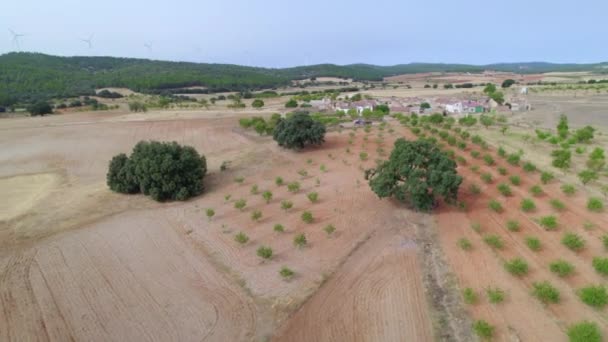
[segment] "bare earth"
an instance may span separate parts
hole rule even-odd
[[[363,140],[364,131],[358,131],[352,147],[348,143],[348,131],[329,133],[324,147],[296,153],[280,149],[270,140],[237,129],[238,112],[201,111],[153,112],[144,115],[119,112],[77,113],[40,118],[10,118],[0,121],[0,185],[5,195],[0,200],[0,341],[49,340],[156,340],[255,341],[268,339],[285,340],[429,341],[434,339],[430,296],[423,285],[420,247],[416,241],[416,229],[408,221],[404,208],[391,202],[378,200],[365,184],[362,169],[373,166],[379,144],[388,150],[397,134],[386,134],[385,142],[374,142],[375,133],[369,134],[369,143]],[[143,197],[112,194],[105,185],[106,164],[115,153],[128,152],[137,141],[146,139],[171,140],[194,146],[208,157],[209,172],[204,195],[184,203],[159,204]],[[302,190],[295,195],[274,184],[275,176],[302,183]],[[254,253],[261,244],[273,247],[275,254],[272,260],[263,262]],[[267,205],[259,194],[249,193],[253,184],[273,191],[274,199]],[[277,274],[282,265],[294,270],[297,276],[286,282]],[[309,245],[301,249],[294,248],[293,237],[305,232]],[[250,241],[241,247],[233,239],[239,230],[249,234]],[[316,217],[313,224],[302,223],[300,215],[306,209]],[[247,200],[247,207],[240,213],[232,204],[239,197]],[[319,192],[320,203],[310,204],[305,194],[312,191]],[[263,211],[263,219],[254,223],[249,216],[254,208]],[[280,200],[293,200],[294,208],[286,212],[280,209]],[[205,218],[204,208],[214,208],[217,214],[210,222]],[[286,227],[285,233],[274,233],[271,227],[278,222]],[[332,223],[338,230],[330,237],[322,229]],[[361,163],[358,152],[367,150],[370,159]],[[222,161],[231,161],[229,171],[219,172]],[[233,182],[236,175],[245,177],[244,185]],[[297,172],[305,168],[309,174],[303,178]],[[328,172],[319,171],[323,163]]]

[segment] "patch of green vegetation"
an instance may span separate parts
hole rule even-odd
[[[459,247],[463,250],[468,251],[472,249],[472,244],[469,239],[464,238],[460,238],[457,243]]]
[[[603,211],[604,206],[603,201],[599,198],[596,197],[592,197],[588,199],[587,203],[587,207],[589,211],[595,212],[599,212]]]
[[[521,184],[521,180],[520,176],[515,175],[510,177],[509,176],[510,181],[513,185],[518,186]]]
[[[597,271],[596,272],[605,276],[608,275],[608,258],[594,257],[592,263],[593,268]]]
[[[505,183],[502,183],[498,185],[498,191],[504,196],[510,196],[512,195],[512,191],[509,185]]]
[[[529,268],[527,262],[523,259],[518,257],[510,260],[504,263],[504,267],[507,271],[513,275],[518,276],[522,276],[527,274]]]
[[[304,211],[301,216],[302,221],[306,222],[304,223],[309,223],[309,224],[313,222],[314,220],[312,213],[308,211]]]
[[[555,210],[562,211],[565,209],[565,204],[561,201],[557,199],[551,199],[550,202],[550,204]]]
[[[507,169],[503,167],[499,167],[498,170],[499,174],[502,175],[506,175],[507,173]]]
[[[567,330],[567,334],[570,342],[602,342],[602,335],[601,331],[596,323],[588,322],[589,321],[585,321],[569,326]]]
[[[478,296],[477,294],[472,288],[468,287],[463,290],[463,298],[465,303],[471,305],[476,304],[478,301]]]
[[[516,232],[520,231],[520,223],[516,220],[508,220],[507,223],[507,228],[509,231]]]
[[[473,323],[473,329],[475,333],[480,339],[487,340],[491,340],[494,335],[495,328],[485,320],[478,320]]]
[[[557,219],[554,215],[550,215],[548,216],[544,216],[539,219],[539,224],[546,230],[554,230],[556,229],[558,225]]]
[[[536,208],[536,206],[533,200],[531,199],[523,199],[520,205],[522,211],[527,212],[531,212],[535,210]]]
[[[540,251],[540,250],[542,247],[542,245],[539,239],[535,237],[528,236],[525,240],[526,244],[530,250],[535,251]]]
[[[564,235],[561,241],[562,244],[571,250],[575,252],[580,252],[585,246],[585,241],[580,235],[573,233],[568,232]]]
[[[537,185],[535,185],[531,187],[529,191],[530,191],[531,194],[535,196],[539,196],[543,194],[544,193],[541,187]]]
[[[490,303],[494,304],[498,304],[504,301],[506,296],[506,293],[501,289],[497,287],[493,288],[490,288],[486,289],[486,293],[488,297]]]
[[[550,271],[554,273],[560,277],[567,277],[573,274],[575,270],[575,266],[565,260],[559,259],[555,261],[550,263],[549,267]]]
[[[579,289],[577,293],[580,299],[586,304],[593,307],[599,308],[603,308],[608,302],[608,292],[605,286],[601,285],[597,285],[595,286],[590,286]]]
[[[552,303],[558,303],[560,300],[560,293],[558,289],[553,286],[547,281],[537,282],[533,283],[533,289],[532,293],[534,297],[535,297],[545,304]]]
[[[504,243],[501,237],[497,235],[488,235],[484,237],[484,241],[490,246],[496,249],[501,249],[504,247]]]
[[[572,195],[576,193],[576,188],[574,185],[568,184],[563,184],[561,187],[562,192],[567,195]]]
[[[488,184],[492,183],[492,181],[493,179],[491,174],[489,173],[483,173],[482,175],[481,173],[481,178],[484,182]]]
[[[279,273],[281,277],[285,279],[289,279],[293,277],[295,274],[295,272],[289,268],[285,266],[284,266],[280,269]]]
[[[495,200],[491,200],[488,204],[488,207],[492,210],[498,213],[502,212],[503,210],[502,204],[499,202]]]

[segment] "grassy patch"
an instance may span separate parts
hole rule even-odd
[[[481,190],[479,186],[473,183],[469,186],[469,189],[470,193],[474,195],[479,195],[477,194],[481,193]]]
[[[509,185],[505,183],[500,183],[497,188],[500,193],[504,196],[510,196],[512,195],[512,191]]]
[[[529,249],[533,251],[540,251],[540,250],[542,247],[542,245],[539,239],[535,237],[526,237],[525,242]]]
[[[539,219],[539,224],[546,230],[553,230],[557,229],[558,224],[557,219],[555,216],[551,215],[547,216],[544,216]]]
[[[504,247],[504,243],[500,236],[494,235],[488,235],[484,237],[484,241],[490,246],[497,249],[501,249]]]
[[[520,205],[521,210],[525,212],[531,212],[535,210],[536,208],[536,206],[533,200],[531,199],[523,199]]]
[[[515,176],[510,176],[509,179],[512,184],[516,186],[519,186],[521,184],[521,180],[520,176],[514,175]]]
[[[604,276],[608,275],[608,258],[595,257],[592,262],[593,268],[600,274],[604,275]]]
[[[500,175],[506,175],[507,173],[507,169],[503,167],[498,167],[498,171]]]
[[[505,270],[506,270],[513,275],[518,276],[522,276],[527,274],[528,272],[529,267],[527,263],[524,259],[520,258],[514,258],[509,261],[505,262],[504,265]]]
[[[560,211],[566,210],[565,209],[566,207],[564,203],[558,199],[552,199],[550,200],[550,204],[555,210]]]
[[[472,328],[475,333],[480,339],[485,340],[491,340],[494,334],[495,328],[485,320],[478,320],[473,323],[473,324]]]
[[[570,196],[575,194],[576,192],[576,188],[574,185],[568,184],[563,184],[561,187],[562,192],[565,194]]]
[[[588,199],[587,203],[587,207],[589,211],[595,212],[599,212],[603,211],[604,206],[603,201],[599,198],[596,197],[592,197]]]
[[[579,323],[569,326],[567,330],[567,334],[570,342],[602,342],[602,334],[597,324],[592,322],[584,321]]]
[[[464,238],[460,238],[457,243],[459,247],[463,250],[468,251],[472,249],[472,244],[469,239]]]
[[[465,288],[463,291],[463,299],[466,304],[472,305],[477,303],[478,301],[478,296],[476,292],[471,288]]]
[[[574,233],[565,233],[561,241],[561,243],[569,249],[575,252],[578,252],[582,250],[585,246],[585,242],[583,238],[579,235]]]
[[[553,286],[547,281],[537,282],[533,283],[533,289],[532,293],[534,297],[535,297],[545,304],[550,303],[558,303],[560,300],[560,293],[558,289]]]
[[[503,210],[502,204],[499,202],[495,200],[491,200],[488,204],[488,207],[492,210],[498,213],[502,212]]]
[[[529,191],[532,195],[537,197],[543,194],[544,193],[542,189],[539,185],[533,185],[529,190]]]
[[[285,266],[284,266],[280,269],[279,273],[281,277],[285,279],[289,279],[293,277],[295,274],[295,272],[289,268]]]
[[[509,231],[516,232],[520,231],[520,223],[516,220],[508,220],[507,223],[507,228]]]
[[[586,304],[593,307],[599,308],[603,308],[608,302],[608,292],[605,286],[601,285],[595,286],[590,286],[579,289],[577,293],[580,299]]]
[[[490,288],[486,289],[486,293],[488,297],[488,300],[493,304],[497,304],[502,303],[505,299],[506,295],[504,291],[502,289],[495,287],[497,288]]]
[[[491,174],[489,173],[482,173],[481,176],[480,176],[483,181],[488,184],[492,183],[493,179]]]
[[[564,260],[560,259],[550,263],[549,267],[550,271],[554,273],[560,277],[567,277],[573,274],[575,269],[574,265]]]

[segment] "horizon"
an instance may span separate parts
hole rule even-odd
[[[240,64],[217,62],[195,62],[182,60],[156,59],[141,57],[111,56],[113,55],[56,55],[33,51],[11,51],[0,53],[0,57],[6,55],[15,53],[36,54],[40,54],[53,57],[68,58],[106,58],[129,59],[133,59],[157,62],[185,63],[202,64],[230,65],[246,67],[272,69],[284,69],[302,67],[311,67],[321,65],[350,66],[355,65],[366,65],[382,67],[393,67],[401,65],[457,65],[479,67],[484,67],[500,65],[519,64],[534,64],[571,65],[581,65],[608,64],[608,59],[604,61],[594,61],[581,63],[571,62],[535,61],[492,62],[485,64],[462,63],[440,62],[427,62],[415,61],[411,62],[386,65],[380,64],[372,64],[364,62],[358,62],[346,64],[339,64],[327,62],[317,64],[303,65],[296,65],[283,67],[263,66],[255,66]]]
[[[314,0],[299,8],[277,0],[266,0],[255,3],[239,0],[229,3],[201,3],[190,0],[173,1],[169,12],[166,3],[158,1],[134,1],[126,3],[115,0],[107,0],[103,5],[65,0],[49,3],[28,1],[5,3],[0,14],[5,39],[0,39],[0,54],[17,51],[41,53],[58,56],[106,56],[201,63],[226,64],[276,68],[325,64],[345,65],[366,64],[385,66],[415,63],[434,63],[480,65],[504,63],[531,63],[521,61],[541,61],[582,64],[606,61],[608,47],[600,43],[608,33],[601,16],[608,10],[608,4],[590,0],[580,0],[574,14],[571,5],[544,1],[532,3],[517,0],[504,7],[493,6],[478,0],[450,3],[419,2],[404,4],[381,0],[371,7],[360,1],[326,3]],[[10,30],[23,35],[14,40]]]

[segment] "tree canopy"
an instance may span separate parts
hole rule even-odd
[[[312,117],[307,113],[294,113],[285,119],[279,119],[274,129],[273,136],[274,139],[280,146],[291,149],[301,149],[308,145],[319,145],[323,143],[326,130],[324,125],[312,119]]]
[[[516,83],[515,80],[511,79],[507,79],[503,81],[501,87],[504,88],[508,88],[512,86],[512,85]]]
[[[409,141],[402,139],[397,139],[388,161],[383,162],[374,169],[366,170],[366,178],[369,182],[371,188],[380,198],[393,197],[412,206],[418,210],[430,211],[435,205],[437,196],[441,197],[448,202],[456,201],[459,187],[462,182],[462,177],[457,174],[455,162],[451,159],[434,144],[427,140],[421,139],[414,141]]]
[[[114,156],[110,162],[107,177],[107,183],[111,190],[118,192],[131,194],[140,193],[150,196],[156,201],[177,200],[184,200],[197,195],[203,191],[203,179],[207,170],[205,157],[200,155],[193,147],[182,146],[174,142],[141,141],[134,148],[130,157],[123,153]]]

